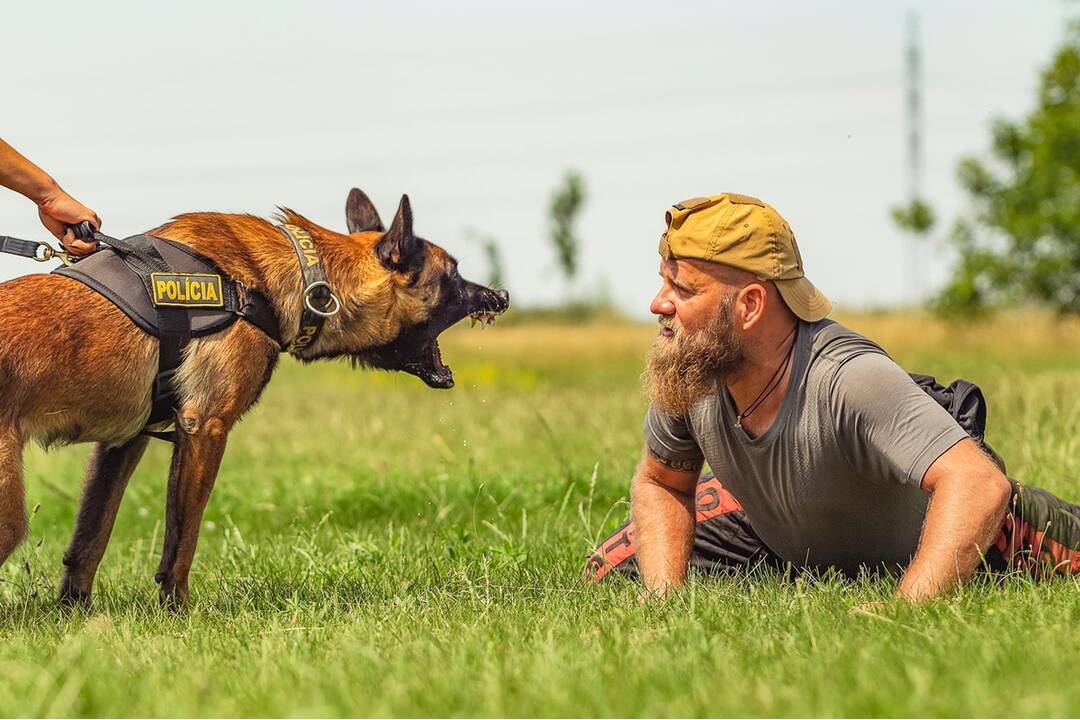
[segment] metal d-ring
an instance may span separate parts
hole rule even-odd
[[[340,303],[327,281],[317,281],[310,284],[304,291],[304,306],[313,313],[321,317],[327,318],[336,315],[340,310]],[[325,287],[329,292],[329,299],[332,309],[326,310],[321,310],[314,307],[311,300],[313,291],[321,287]]]
[[[32,257],[35,261],[42,262],[47,262],[55,257],[55,250],[47,242],[39,242]]]

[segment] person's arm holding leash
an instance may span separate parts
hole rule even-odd
[[[74,199],[59,186],[54,179],[0,138],[0,184],[25,196],[38,206],[40,220],[45,227],[60,240],[66,250],[76,255],[81,255],[94,251],[96,242],[77,239],[69,226],[87,221],[96,228],[100,228],[101,222],[97,214]]]
[[[1011,497],[1011,483],[979,448],[973,440],[967,439],[956,444],[933,463],[923,478],[922,487],[931,497],[918,549],[902,578],[896,593],[898,597],[915,602],[935,597],[949,592],[971,575],[981,562],[983,554],[999,531]]]
[[[646,447],[632,483],[632,515],[638,548],[637,559],[646,590],[650,593],[661,596],[684,583],[692,550],[695,525],[695,491],[702,462],[663,460]]]

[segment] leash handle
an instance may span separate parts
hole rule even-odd
[[[69,225],[68,228],[71,229],[76,238],[82,240],[88,240],[93,239],[95,231],[94,227],[87,221],[83,221],[75,225]]]

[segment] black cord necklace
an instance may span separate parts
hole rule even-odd
[[[786,369],[793,356],[795,341],[793,339],[782,361],[768,382],[759,394],[746,410],[737,414],[735,426],[738,429],[742,429],[742,424],[743,420],[751,415],[771,394],[779,385]],[[793,328],[785,339],[785,341],[795,333],[796,328]]]

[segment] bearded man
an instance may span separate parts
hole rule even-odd
[[[792,229],[774,208],[753,197],[723,194],[684,201],[670,208],[660,246],[662,287],[650,305],[661,326],[648,358],[645,386],[650,405],[645,422],[645,449],[632,483],[632,520],[598,547],[585,569],[594,581],[616,569],[639,572],[648,592],[661,595],[683,584],[690,566],[707,570],[758,564],[836,571],[851,576],[865,570],[902,572],[896,595],[915,602],[949,592],[984,564],[999,569],[1021,565],[1035,573],[1080,570],[1080,507],[1007,479],[1000,459],[982,442],[981,428],[973,435],[873,342],[826,318],[832,303],[806,279]],[[699,477],[705,461],[716,475]]]

